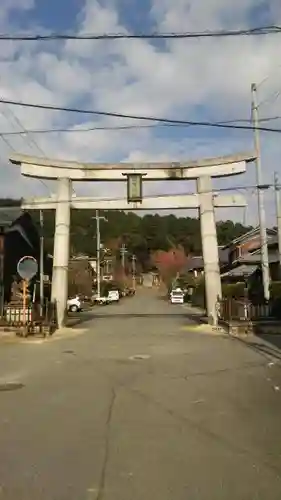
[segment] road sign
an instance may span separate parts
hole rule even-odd
[[[35,258],[31,256],[23,256],[19,261],[17,265],[17,271],[20,276],[23,280],[29,281],[37,274],[38,268],[38,264]]]

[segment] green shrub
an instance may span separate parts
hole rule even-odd
[[[191,299],[192,304],[199,307],[204,308],[206,307],[205,288],[205,282],[204,278],[200,278],[197,282],[196,280]],[[222,284],[222,296],[226,298],[245,298],[245,284],[242,282],[231,284]],[[281,286],[280,291],[281,293]]]
[[[200,307],[204,309],[206,308],[205,287],[205,281],[204,277],[202,277],[195,281],[194,284],[193,293],[191,297],[191,303],[195,306],[196,306]]]
[[[242,281],[237,283],[231,284],[222,284],[222,296],[228,298],[240,298],[245,297],[245,285]]]
[[[281,281],[272,281],[270,285],[270,297],[273,299],[281,298]]]
[[[177,280],[177,286],[178,286],[183,289],[196,286],[195,285],[195,279],[191,274],[188,274],[184,275],[180,275],[178,279]]]

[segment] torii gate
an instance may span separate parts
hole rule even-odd
[[[59,328],[63,325],[65,316],[68,288],[69,237],[70,233],[70,208],[91,209],[155,210],[168,209],[199,208],[201,236],[202,240],[207,310],[209,321],[212,325],[217,325],[217,300],[221,295],[221,287],[218,250],[214,207],[231,207],[246,206],[245,198],[240,195],[223,196],[213,193],[211,177],[223,177],[240,174],[246,172],[247,163],[256,160],[255,154],[244,154],[207,159],[189,162],[145,163],[95,164],[72,162],[48,159],[18,154],[10,156],[10,163],[21,166],[21,174],[30,177],[52,180],[57,180],[58,189],[56,197],[46,199],[42,198],[23,201],[22,207],[26,209],[37,209],[52,208],[56,210],[53,261],[52,299],[57,301],[58,324]],[[127,199],[115,200],[100,200],[92,198],[81,198],[72,196],[72,181],[124,181],[124,175],[137,174],[145,176],[145,181],[165,181],[196,180],[197,186],[197,193],[192,195],[168,196],[144,198],[142,203],[128,203]]]

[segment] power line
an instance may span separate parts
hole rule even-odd
[[[249,130],[253,130],[253,125],[236,125],[224,123],[212,122],[181,120],[158,117],[126,114],[114,112],[110,112],[76,108],[66,107],[51,105],[29,103],[5,99],[0,99],[0,102],[12,105],[37,109],[43,109],[52,111],[73,112],[71,113],[87,114],[101,116],[130,119],[134,120],[155,122],[182,125],[196,126],[231,129]],[[259,126],[259,131],[280,133],[281,129]]]
[[[0,136],[2,140],[6,145],[7,146],[9,147],[12,152],[16,152],[16,150],[15,149],[4,135],[5,134],[1,134],[0,132]]]
[[[9,112],[12,116],[17,125],[22,128],[22,130],[18,132],[13,132],[9,135],[20,135],[24,142],[27,142],[32,151],[34,146],[43,158],[46,158],[46,155],[42,148],[40,147],[35,139],[29,135],[33,132],[31,131],[26,129],[21,121],[8,105],[7,108]],[[8,142],[5,136],[5,134],[1,135],[1,137],[4,142],[9,145],[13,152],[15,152],[15,148]],[[50,189],[46,182],[41,179],[38,179],[41,184],[49,191],[50,191]],[[75,191],[73,187],[72,190],[75,195]],[[10,121],[9,118],[5,117]]]
[[[76,34],[70,33],[31,34],[0,34],[0,41],[40,41],[63,40],[105,40],[128,39],[183,39],[206,38],[213,38],[244,36],[256,36],[273,34],[277,34],[281,32],[281,26],[270,25],[247,29],[229,30],[220,30],[210,31],[210,30],[194,32],[168,33],[161,33],[157,32],[151,33],[141,33],[133,34],[122,32],[124,33],[105,33],[101,34],[85,33]]]
[[[64,133],[79,133],[95,131],[116,131],[140,129],[151,129],[164,127],[173,128],[182,128],[189,127],[189,124],[181,124],[163,123],[158,124],[146,125],[135,125],[113,126],[82,127],[77,129],[73,128],[42,129],[29,129],[20,131],[0,132],[1,136],[12,136],[21,135],[25,133],[36,134]],[[224,124],[249,123],[252,121],[249,119],[238,119],[236,120],[229,120],[225,121],[213,122],[216,124]],[[274,117],[261,118],[259,122],[268,122],[276,120],[281,119],[281,116],[272,116]]]
[[[258,84],[257,82],[257,89],[258,89],[266,83],[272,76],[277,70],[281,68],[281,64],[278,64],[274,69],[267,74]]]
[[[8,107],[8,110],[14,120],[17,124],[22,130],[14,133],[20,135],[25,143],[26,141],[32,150],[34,146],[37,151],[38,151],[40,155],[43,155],[43,157],[46,157],[45,153],[35,140],[29,135],[30,133],[24,126],[23,124],[17,116],[12,110],[12,109]]]
[[[44,158],[46,156],[45,154],[34,139],[28,135],[28,131],[25,128],[20,120],[12,110],[7,105],[7,108],[14,120],[22,130],[19,134],[25,143],[26,141],[32,150],[34,146],[40,154],[42,154]],[[39,179],[39,182],[43,185],[49,190],[49,188],[47,184],[41,179]],[[16,150],[15,149],[9,142],[9,145],[14,152]],[[2,141],[3,139],[7,144],[7,140],[3,135],[2,137]],[[5,112],[4,110],[5,117],[10,121]],[[25,134],[27,135],[22,135]]]
[[[281,94],[281,89],[280,89],[276,91],[267,98],[263,99],[265,100],[260,101],[258,105],[256,106],[259,108],[263,105],[270,103],[272,103],[272,104],[278,99]]]

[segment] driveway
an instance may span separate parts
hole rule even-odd
[[[122,300],[119,304],[94,309],[87,322],[74,329],[43,342],[1,343],[0,351],[0,499],[11,500],[177,500],[279,500],[281,496],[280,416],[281,412],[281,373],[278,361],[249,346],[225,336],[197,332],[188,318],[186,306],[170,305],[152,290],[138,292],[135,297]]]

